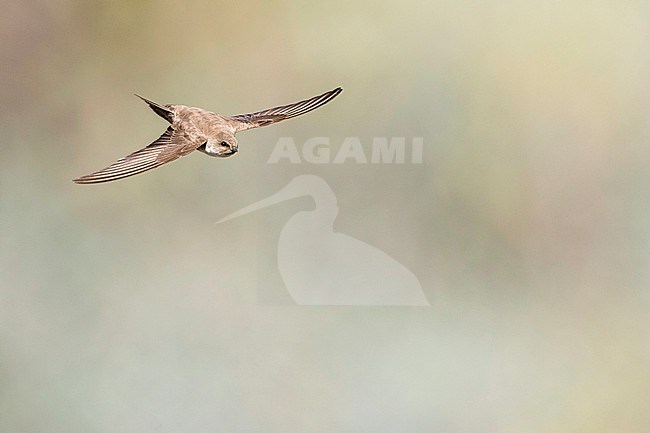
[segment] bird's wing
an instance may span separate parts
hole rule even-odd
[[[183,131],[176,131],[170,126],[159,138],[146,147],[120,159],[111,165],[99,171],[74,179],[74,182],[81,184],[89,184],[107,182],[127,177],[147,171],[172,161],[193,151],[200,147],[204,140],[197,137],[193,137]]]
[[[267,125],[304,114],[317,108],[329,102],[342,92],[342,88],[337,88],[322,94],[302,101],[287,105],[280,106],[253,113],[231,116],[230,118],[240,122],[238,126],[238,130],[243,130]]]

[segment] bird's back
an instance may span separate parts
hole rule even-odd
[[[231,122],[225,117],[207,110],[195,107],[180,105],[169,105],[170,109],[174,112],[174,119],[173,126],[179,126],[185,129],[189,129],[196,128],[207,136],[209,136],[224,130],[235,132]]]

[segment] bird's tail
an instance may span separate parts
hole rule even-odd
[[[169,123],[173,123],[174,112],[168,108],[162,105],[150,100],[143,97],[137,94],[133,94],[142,100],[149,105],[152,110],[161,117],[168,121]]]

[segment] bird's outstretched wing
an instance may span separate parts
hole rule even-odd
[[[313,110],[329,102],[342,92],[342,88],[337,88],[322,94],[302,101],[287,105],[280,106],[253,113],[231,116],[229,117],[241,123],[238,126],[238,130],[243,130],[257,127],[264,126],[301,115]]]
[[[120,159],[111,165],[99,171],[74,179],[74,182],[80,184],[90,184],[107,182],[123,178],[144,172],[160,166],[166,163],[170,162],[195,150],[202,145],[202,141],[195,138],[193,139],[182,131],[176,131],[170,126],[159,138],[146,147]]]

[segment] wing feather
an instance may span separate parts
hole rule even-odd
[[[74,182],[80,184],[92,184],[112,181],[141,173],[158,167],[172,161],[197,149],[202,143],[198,141],[191,142],[186,135],[181,132],[177,132],[170,126],[159,138],[146,147],[124,157],[107,167],[96,172],[74,179]]]
[[[329,102],[342,92],[342,88],[339,87],[332,90],[311,98],[291,104],[276,107],[253,113],[231,116],[231,118],[241,123],[241,130],[264,126],[301,115],[316,109]]]

